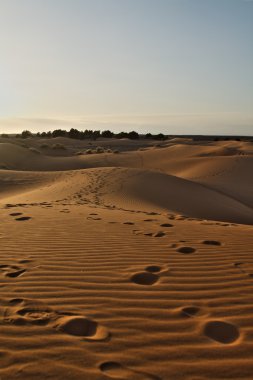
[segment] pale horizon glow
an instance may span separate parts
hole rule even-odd
[[[253,135],[253,1],[245,0],[45,0],[0,0],[0,45],[1,53],[0,76],[0,133],[17,133],[27,128],[34,132],[52,130],[57,128],[100,129],[110,129],[114,132],[136,130],[141,133],[196,134]]]

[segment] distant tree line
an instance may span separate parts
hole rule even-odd
[[[127,132],[123,132],[115,133],[109,130],[100,131],[98,130],[88,130],[80,131],[73,128],[68,131],[60,129],[57,129],[53,131],[33,133],[29,130],[25,130],[20,134],[15,135],[14,137],[23,139],[36,137],[43,138],[65,137],[82,140],[86,139],[90,139],[95,140],[99,138],[119,138],[117,139],[127,138],[132,140],[136,140],[142,138],[153,140],[165,140],[177,137],[186,138],[191,138],[195,141],[204,141],[208,140],[219,141],[249,141],[253,142],[252,136],[229,136],[195,135],[165,135],[161,133],[157,134],[153,134],[149,133],[145,134],[140,134],[135,131]],[[9,135],[3,132],[0,137],[5,138],[13,137],[13,135]]]
[[[99,138],[119,138],[117,139],[127,138],[133,140],[138,140],[141,136],[136,131],[115,133],[109,130],[102,131],[96,130],[91,130],[85,129],[87,130],[81,131],[76,129],[72,128],[68,131],[60,129],[57,129],[53,131],[43,132],[35,134],[25,129],[21,134],[16,135],[17,138],[25,138],[23,139],[34,137],[36,136],[40,138],[46,138],[65,137],[82,140],[86,139],[90,139],[95,140]],[[164,140],[168,137],[161,133],[155,134],[148,133],[142,137],[149,139]],[[1,137],[7,137],[6,136]]]

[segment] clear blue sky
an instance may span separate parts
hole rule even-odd
[[[0,0],[0,132],[18,131],[27,128],[35,131],[70,127],[121,130],[137,130],[141,132],[190,133],[215,134],[253,134],[253,1],[249,0]]]

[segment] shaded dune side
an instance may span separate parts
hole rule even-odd
[[[223,194],[191,181],[166,174],[146,170],[122,168],[93,169],[67,172],[57,177],[42,189],[41,182],[38,189],[27,189],[27,191],[15,196],[15,203],[41,202],[48,199],[56,201],[63,200],[78,203],[92,203],[119,208],[135,209],[140,210],[146,209],[151,210],[168,210],[189,216],[198,218],[233,222],[245,224],[253,224],[253,214],[252,209],[233,199]],[[2,199],[3,202],[13,203],[12,197]]]
[[[191,181],[173,176],[155,172],[140,170],[130,169],[124,172],[125,179],[120,178],[121,188],[110,195],[115,196],[116,202],[121,202],[125,199],[130,199],[137,206],[143,202],[146,204],[152,204],[154,208],[165,209],[190,216],[200,218],[215,220],[220,220],[248,224],[253,224],[253,212],[251,208],[244,205],[238,201],[231,198],[223,194]],[[121,170],[118,170],[119,176]]]
[[[36,172],[4,170],[0,170],[0,199],[2,198],[9,197],[13,195],[21,195],[25,192],[30,191],[34,189],[36,190],[40,188],[46,188],[50,184],[60,180],[63,175],[59,172]]]
[[[209,164],[205,163],[199,171],[195,170],[189,170],[187,178],[216,190],[220,191],[238,200],[248,206],[253,208],[253,178],[252,174],[253,162],[253,157],[244,156],[236,157],[235,158],[229,157],[225,165],[227,166],[215,165],[215,162]]]
[[[9,143],[0,143],[0,168],[3,169],[27,171],[61,171],[74,169],[78,169],[87,167],[87,165],[81,161],[78,157],[55,157],[47,156],[43,154],[36,153],[36,152],[24,147]]]

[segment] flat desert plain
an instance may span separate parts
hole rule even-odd
[[[44,379],[85,380],[127,379],[134,380],[253,380],[253,143],[249,141],[209,141],[195,142],[190,139],[176,138],[155,145],[154,141],[109,140],[89,142],[60,138],[45,140],[33,138],[23,140],[8,138],[0,140],[0,276],[1,280],[0,317],[0,380],[40,380]],[[96,146],[101,146],[100,153],[92,152]]]

